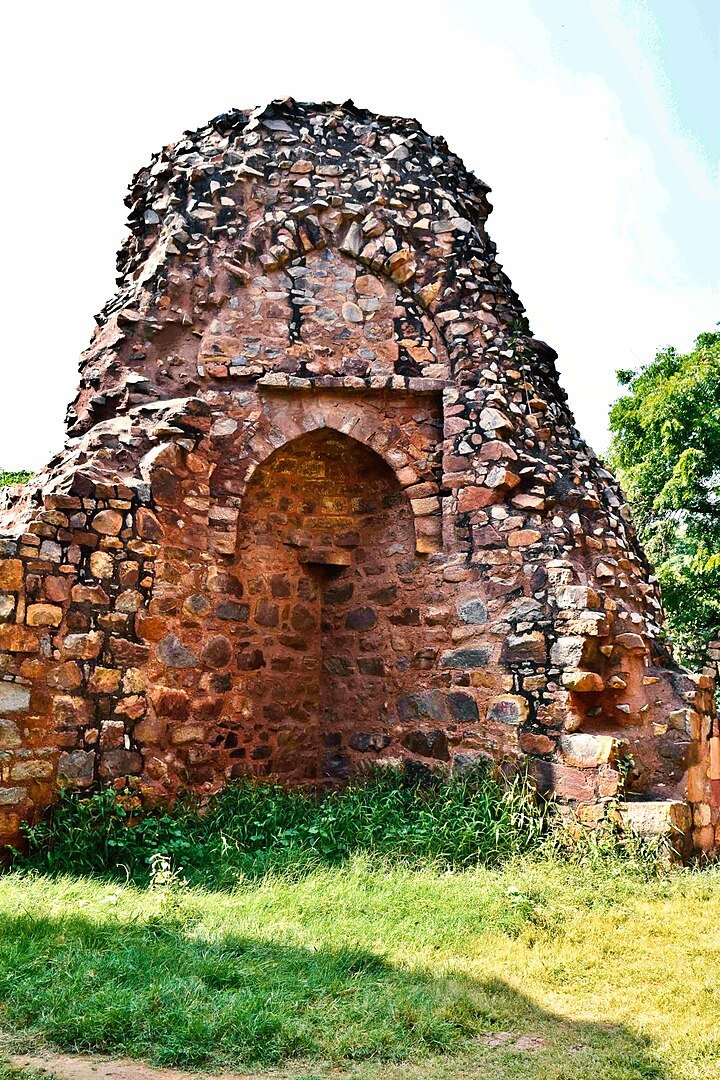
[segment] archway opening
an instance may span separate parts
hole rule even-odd
[[[391,740],[389,729],[398,695],[410,677],[408,633],[420,620],[411,598],[417,562],[412,510],[392,470],[378,454],[352,438],[327,428],[302,435],[275,452],[256,469],[243,501],[234,569],[249,614],[241,654],[252,657],[250,669],[241,673],[243,697],[252,718],[242,726],[249,733],[248,764],[261,771],[296,780],[340,779],[348,773],[355,752],[382,750]]]

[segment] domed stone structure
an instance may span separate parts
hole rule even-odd
[[[341,781],[367,762],[412,760],[470,771],[479,757],[530,764],[540,786],[575,804],[598,804],[618,794],[622,774],[645,799],[692,804],[696,847],[713,847],[715,823],[707,795],[707,743],[711,682],[677,669],[662,645],[658,586],[638,545],[620,489],[575,430],[549,347],[535,339],[487,234],[488,189],[416,121],[378,116],[352,105],[304,105],[287,99],[257,110],[229,112],[163,150],[136,176],[128,199],[131,233],[119,256],[119,291],[100,315],[68,421],[67,447],[10,504],[0,519],[0,738],[3,839],[14,840],[20,819],[49,803],[59,787],[130,786],[147,799],[166,800],[185,788],[206,795],[245,771],[316,784]]]

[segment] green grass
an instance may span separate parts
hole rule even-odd
[[[45,1045],[146,1058],[157,1064],[217,1069],[277,1068],[282,1076],[350,1075],[365,1078],[532,1078],[536,1080],[711,1080],[720,1071],[720,941],[720,872],[676,871],[657,878],[632,862],[608,861],[576,866],[553,858],[517,858],[503,868],[478,867],[464,871],[389,866],[364,854],[338,867],[319,867],[294,880],[274,875],[224,891],[176,886],[147,888],[82,877],[16,872],[0,877],[0,1029],[6,1033],[4,1049],[31,1050]]]
[[[479,862],[493,864],[533,847],[544,830],[544,815],[531,797],[522,775],[507,784],[487,766],[470,782],[423,772],[419,775],[391,770],[378,771],[342,790],[316,795],[270,783],[237,780],[206,805],[178,805],[173,810],[141,811],[132,795],[119,801],[111,790],[83,799],[66,795],[51,815],[28,831],[29,852],[18,864],[43,870],[114,874],[145,884],[159,868],[176,872],[179,866],[189,884],[223,889],[270,872],[297,872],[319,864],[338,865],[362,851],[415,864],[430,860],[442,867],[472,866]]]
[[[50,816],[28,831],[29,850],[0,881],[0,1050],[32,1051],[48,1047],[144,1058],[160,1066],[258,1071],[258,1075],[324,1077],[567,1080],[710,1080],[720,1070],[720,950],[714,931],[720,920],[720,871],[667,870],[653,854],[607,829],[579,840],[552,828],[521,777],[508,784],[488,769],[472,782],[385,771],[322,797],[270,784],[239,781],[205,806],[186,804],[169,810],[143,811],[135,797],[105,792],[83,800],[67,796]]]

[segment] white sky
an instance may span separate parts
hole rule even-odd
[[[614,371],[650,359],[658,348],[671,343],[682,349],[719,320],[720,199],[717,168],[718,37],[720,6],[716,0],[363,0],[188,3],[184,0],[28,1],[5,7],[0,107],[5,152],[1,173],[4,249],[0,399],[0,468],[37,468],[62,445],[64,408],[74,393],[79,355],[90,339],[94,315],[114,291],[114,258],[125,231],[123,197],[131,175],[161,146],[231,107],[247,107],[290,94],[300,100],[346,100],[385,113],[416,116],[429,132],[444,135],[452,149],[493,189],[490,228],[502,262],[527,308],[534,332],[557,348],[562,377],[583,434],[601,451],[607,443],[607,407],[617,394]]]

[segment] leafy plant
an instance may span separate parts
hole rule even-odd
[[[319,864],[337,865],[362,852],[413,862],[431,860],[448,867],[495,863],[536,844],[544,827],[544,816],[522,775],[506,782],[488,765],[472,781],[430,774],[419,777],[395,770],[379,770],[345,788],[318,796],[303,790],[248,779],[235,781],[203,807],[188,799],[169,810],[133,810],[111,789],[84,798],[65,793],[46,818],[26,829],[28,852],[17,859],[20,864],[48,870],[111,873],[143,882],[182,871],[189,883],[224,887],[274,871],[293,871]]]

